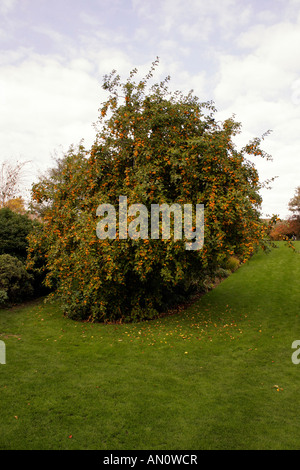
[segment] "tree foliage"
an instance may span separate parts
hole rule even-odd
[[[11,199],[10,199],[5,203],[5,207],[9,208],[12,211],[22,215],[26,214],[25,202],[23,198],[21,197],[16,197]]]
[[[233,255],[237,256],[242,262],[248,259],[266,236],[269,227],[260,220],[261,189],[257,170],[247,156],[270,158],[260,147],[262,139],[255,138],[241,150],[237,150],[232,138],[241,131],[241,125],[231,118],[219,123],[214,119],[215,109],[211,102],[203,103],[191,92],[186,96],[179,92],[170,93],[168,86],[169,77],[159,84],[148,85],[158,62],[154,62],[149,74],[138,82],[134,82],[136,70],[132,71],[127,81],[123,84],[115,71],[104,77],[103,87],[109,94],[107,101],[101,105],[96,139],[91,149],[87,151],[81,142],[78,148],[73,147],[59,160],[55,169],[33,187],[33,203],[40,206],[44,215],[42,231],[31,236],[30,251],[32,257],[41,244],[47,245],[48,284],[56,286],[68,316],[94,321],[130,320],[154,317],[159,312],[201,286],[206,276],[214,272],[220,264]],[[121,239],[117,238],[101,240],[96,237],[96,210],[99,204],[109,203],[118,208],[119,195],[127,196],[129,205],[142,202],[150,211],[151,204],[205,204],[205,240],[203,249],[196,251],[186,251],[184,240]]]

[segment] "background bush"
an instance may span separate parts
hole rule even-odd
[[[24,263],[17,258],[7,254],[2,254],[0,257],[0,292],[1,294],[0,301],[2,305],[21,302],[21,301],[29,299],[33,296],[34,290],[32,286],[33,276],[27,272]]]
[[[292,217],[287,220],[279,220],[273,228],[270,234],[271,239],[275,241],[291,239],[292,239],[294,235],[298,240],[300,237],[300,218],[296,217]]]
[[[4,290],[0,290],[0,307],[1,307],[5,306],[8,302],[9,299],[8,298],[7,292]]]
[[[30,232],[33,228],[35,224],[27,215],[22,215],[15,212],[8,208],[2,208],[0,211],[0,254],[9,254],[23,261],[25,261],[27,257],[28,240],[27,238]]]
[[[45,253],[42,246],[32,255],[35,261],[34,266],[27,263],[28,250],[29,246],[28,236],[34,229],[37,233],[42,224],[36,220],[31,220],[27,214],[19,214],[8,208],[2,208],[0,211],[0,255],[10,255],[11,258],[2,258],[2,269],[3,281],[5,284],[5,293],[10,292],[6,302],[16,302],[19,300],[24,300],[26,297],[22,284],[17,279],[21,271],[20,264],[17,260],[22,264],[22,272],[25,270],[28,274],[27,279],[26,276],[22,278],[26,283],[26,288],[29,288],[28,297],[38,297],[49,293],[49,288],[45,287],[44,282],[46,273],[45,268],[46,264]],[[4,275],[4,261],[10,260]],[[16,276],[12,276],[13,270],[12,265],[15,264],[15,272]],[[5,296],[3,293],[2,300],[2,306],[5,302]],[[12,283],[11,287],[7,286],[10,278]],[[20,289],[20,293],[18,296],[17,289],[18,284]]]
[[[232,272],[236,271],[239,267],[240,265],[240,261],[237,257],[231,256],[226,260],[225,266],[225,270],[226,269]]]

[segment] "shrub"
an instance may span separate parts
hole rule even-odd
[[[215,275],[216,277],[222,279],[226,278],[231,274],[231,270],[230,269],[226,269],[221,267],[216,270]]]
[[[170,300],[183,298],[215,272],[223,259],[235,253],[244,261],[250,257],[256,246],[265,238],[266,226],[260,219],[261,186],[255,166],[245,156],[267,156],[260,148],[261,139],[255,139],[238,152],[232,139],[240,130],[240,124],[230,118],[221,123],[214,118],[215,109],[211,102],[202,103],[191,93],[184,97],[180,92],[170,93],[166,80],[147,89],[148,82],[156,65],[154,64],[147,77],[138,83],[134,82],[135,69],[125,83],[120,83],[120,77],[114,73],[104,79],[103,88],[111,94],[100,110],[99,129],[94,145],[87,151],[81,143],[78,148],[72,147],[58,162],[57,166],[33,188],[33,203],[40,206],[44,215],[43,234],[32,234],[30,250],[35,253],[46,240],[47,250],[48,286],[55,286],[63,302],[65,314],[71,317],[94,321],[113,321],[152,318],[170,304]],[[150,214],[152,204],[203,204],[205,208],[205,240],[203,249],[192,251],[185,250],[185,240],[133,239],[119,237],[118,223],[116,227],[116,239],[98,239],[96,235],[97,218],[96,211],[100,204],[108,203],[115,207],[118,221],[118,202],[121,195],[127,197],[129,207],[135,203],[143,204]]]
[[[17,303],[21,301],[26,300],[33,295],[33,288],[32,286],[33,276],[28,273],[23,263],[15,257],[8,254],[0,255],[0,290],[3,303]]]
[[[229,257],[225,264],[225,269],[229,270],[230,272],[234,272],[239,268],[240,264],[240,262],[238,258],[234,256],[230,256],[232,257]]]
[[[8,300],[8,296],[6,291],[4,290],[0,290],[0,307],[5,306],[7,304]]]
[[[0,254],[9,254],[25,262],[27,255],[28,242],[27,238],[35,223],[26,215],[22,215],[14,212],[8,208],[2,208],[0,211]]]
[[[36,220],[32,220],[25,214],[19,214],[6,207],[1,209],[0,210],[0,255],[7,254],[17,258],[24,263],[27,261],[29,244],[28,237],[34,228],[37,235],[40,230],[41,232],[41,223]],[[34,296],[40,296],[49,293],[49,289],[44,286],[44,281],[46,273],[45,268],[46,263],[44,246],[40,246],[31,256],[35,261],[34,266],[28,262],[27,270],[33,277],[32,285],[34,289]]]
[[[270,234],[270,236],[271,240],[275,241],[291,239],[294,236],[299,239],[300,237],[300,219],[297,217],[291,217],[287,220],[282,220],[278,221],[272,230]]]

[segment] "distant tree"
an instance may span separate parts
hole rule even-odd
[[[296,189],[294,197],[290,200],[288,205],[289,209],[293,214],[293,217],[298,218],[300,218],[300,187],[299,185]]]
[[[16,213],[24,215],[26,213],[25,202],[23,198],[21,197],[16,197],[7,201],[5,207],[9,208],[11,210]]]
[[[1,164],[0,169],[0,208],[9,207],[10,201],[16,198],[20,199],[21,188],[20,188],[24,174],[25,165],[30,162],[18,162],[14,163],[7,160]]]

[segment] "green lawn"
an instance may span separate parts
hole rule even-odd
[[[6,343],[7,364],[0,365],[0,449],[101,449],[126,450],[277,449],[300,449],[300,366],[292,363],[292,342],[300,337],[300,256],[280,242],[279,247],[269,254],[259,253],[223,282],[186,311],[154,321],[124,325],[108,325],[81,323],[64,318],[57,305],[38,302],[22,308],[0,311],[0,339]],[[295,244],[300,250],[300,241]]]

